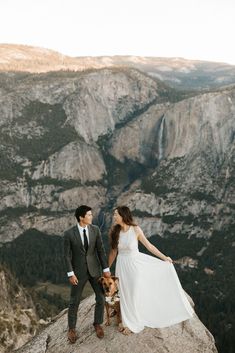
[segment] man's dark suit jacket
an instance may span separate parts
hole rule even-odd
[[[86,254],[77,225],[67,230],[64,234],[64,255],[66,268],[67,272],[73,271],[78,278],[78,280],[87,277],[87,268],[91,277],[99,277],[101,274],[101,266],[103,270],[108,267],[107,260],[103,244],[99,228],[94,225],[88,225],[89,239],[89,246]]]

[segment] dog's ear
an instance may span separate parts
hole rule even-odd
[[[115,276],[111,276],[112,279],[116,282],[120,281],[119,280],[119,278]]]
[[[98,280],[98,283],[102,284],[104,280],[104,277],[100,277]]]

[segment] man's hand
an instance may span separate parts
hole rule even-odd
[[[74,275],[69,277],[69,282],[73,285],[77,285],[78,284],[78,280],[76,276],[77,275]]]
[[[111,277],[111,272],[103,272],[103,277],[107,278]]]

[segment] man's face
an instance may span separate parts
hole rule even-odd
[[[82,223],[84,225],[88,225],[92,223],[93,215],[92,216],[92,211],[90,210],[91,211],[87,211],[84,217],[80,217],[80,223]]]

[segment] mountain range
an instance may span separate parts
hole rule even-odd
[[[173,58],[155,57],[122,56],[78,57],[70,57],[48,49],[23,45],[4,44],[0,44],[0,72],[12,71],[38,73],[63,70],[82,71],[90,69],[98,69],[110,67],[132,67],[140,70],[157,79],[159,79],[167,83],[171,86],[183,90],[211,89],[233,84],[235,80],[235,66],[224,63],[211,62],[198,60],[189,60],[177,57]]]

